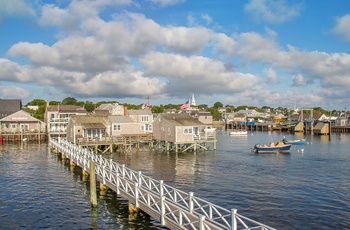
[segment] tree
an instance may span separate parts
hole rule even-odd
[[[29,106],[37,106],[46,105],[46,104],[45,100],[39,99],[35,99],[33,100],[26,105]]]
[[[68,97],[62,100],[62,105],[75,105],[77,101],[74,97]]]
[[[222,106],[224,105],[220,102],[215,102],[213,108],[217,108],[216,109],[224,107]]]
[[[94,103],[90,101],[86,101],[84,105],[84,107],[87,112],[91,112],[94,111],[95,107],[95,104]]]
[[[152,106],[151,110],[153,114],[154,113],[163,113],[164,112],[164,108],[159,106]]]

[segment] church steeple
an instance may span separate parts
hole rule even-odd
[[[194,94],[192,94],[192,98],[191,103],[192,106],[196,106],[195,97],[194,99]]]

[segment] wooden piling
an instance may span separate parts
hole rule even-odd
[[[90,164],[90,196],[91,206],[94,208],[98,207],[97,206],[97,199],[96,184],[95,167],[95,162],[91,161]]]

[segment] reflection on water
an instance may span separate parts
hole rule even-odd
[[[350,147],[348,134],[332,134],[331,139],[326,136],[317,136],[276,132],[250,132],[244,137],[229,136],[225,131],[218,131],[217,151],[205,151],[182,153],[151,151],[144,145],[140,150],[127,153],[116,153],[105,156],[112,158],[119,163],[147,175],[187,192],[193,192],[197,196],[228,209],[237,208],[239,213],[278,229],[347,229],[350,225],[349,217],[350,201],[350,182],[349,171],[350,155],[348,151]],[[110,191],[98,195],[98,208],[92,211],[89,201],[89,179],[82,177],[81,170],[62,163],[55,154],[49,152],[46,145],[29,144],[0,146],[0,172],[2,176],[0,196],[0,225],[4,228],[24,228],[28,229],[47,228],[104,229],[160,229],[159,223],[141,212],[135,215],[129,215],[127,211],[127,202]],[[279,142],[283,137],[287,139],[300,139],[305,137],[307,144],[300,146],[293,146],[290,153],[278,154],[255,154],[249,150],[257,143]]]

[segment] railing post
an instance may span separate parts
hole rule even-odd
[[[193,203],[193,195],[194,193],[193,192],[189,192],[189,212],[192,213],[193,211],[194,204]]]
[[[135,189],[135,207],[138,208],[139,208],[139,198],[138,187],[138,183],[136,182],[134,183]]]
[[[106,166],[103,166],[103,185],[107,184],[105,183],[106,179],[105,180],[106,176]]]
[[[204,215],[200,215],[198,216],[199,222],[199,230],[204,230],[204,226],[205,216]]]
[[[141,171],[138,171],[138,183],[141,187],[142,181],[142,177],[141,179],[142,173]]]
[[[164,217],[165,213],[165,206],[164,202],[165,200],[163,186],[164,181],[162,180],[159,181],[159,187],[160,185],[159,189],[160,203],[160,221],[161,225],[165,226],[165,221]]]
[[[117,179],[116,177],[117,181],[117,186],[116,190],[118,190],[116,192],[118,196],[120,193],[120,189],[119,191],[120,185],[120,174],[121,173],[117,172]]]
[[[231,209],[231,229],[233,230],[237,230],[237,221],[236,219],[237,209]]]
[[[125,178],[125,164],[122,164],[122,178]]]
[[[165,197],[163,196],[161,196],[160,201],[160,209],[161,207],[160,214],[160,222],[162,226],[165,226],[165,217],[164,219],[165,213],[165,203],[164,205]]]

